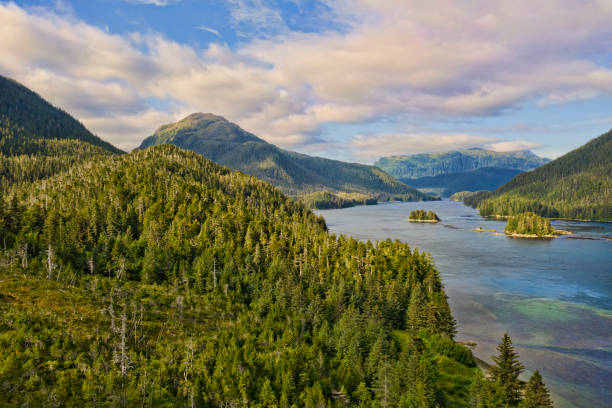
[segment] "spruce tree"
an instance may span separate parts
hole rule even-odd
[[[553,407],[553,404],[550,398],[549,392],[543,381],[541,376],[538,370],[536,370],[528,382],[525,388],[524,399],[520,405],[521,408],[546,408]]]
[[[505,390],[507,401],[510,406],[517,406],[521,400],[521,394],[523,386],[523,382],[519,379],[519,375],[524,371],[524,367],[518,360],[519,356],[514,350],[510,337],[505,333],[501,342],[497,347],[499,355],[491,357],[495,363],[490,369],[491,376],[499,381]]]

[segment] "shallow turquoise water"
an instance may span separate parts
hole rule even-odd
[[[503,232],[505,221],[485,220],[475,210],[456,202],[441,201],[422,203],[391,203],[317,212],[324,217],[331,232],[350,235],[363,240],[400,239],[419,249],[430,253],[442,276],[453,312],[458,324],[457,341],[476,341],[475,354],[488,362],[495,351],[495,346],[505,331],[511,336],[527,370],[540,369],[553,393],[557,407],[611,407],[612,400],[612,224],[565,221],[552,221],[555,228],[571,231],[575,234],[550,240],[517,239],[485,232],[474,232],[474,227]],[[405,220],[411,210],[420,208],[435,211],[443,221],[438,224],[410,223]]]

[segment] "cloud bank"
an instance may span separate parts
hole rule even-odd
[[[269,29],[260,35],[254,34],[234,49],[216,42],[202,49],[179,43],[153,32],[116,35],[72,17],[41,9],[24,9],[12,3],[0,4],[0,73],[15,78],[76,116],[100,136],[126,150],[135,147],[158,126],[196,111],[218,113],[273,143],[288,148],[303,148],[322,143],[321,132],[326,123],[360,124],[383,118],[428,118],[432,121],[454,118],[498,115],[529,103],[548,105],[612,94],[612,24],[612,1],[557,0],[500,2],[482,1],[460,2],[449,0],[428,4],[418,1],[327,0],[330,16],[344,30],[306,33],[289,31],[281,14],[259,0],[230,0],[231,16],[235,22],[260,23]],[[348,146],[359,160],[368,160],[387,151],[410,153],[497,143],[502,148],[510,148],[506,140],[452,132],[427,134],[400,132],[392,134],[365,134],[354,137]],[[171,1],[147,0],[139,1],[161,6]]]

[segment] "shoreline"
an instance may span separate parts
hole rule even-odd
[[[411,222],[424,223],[437,223],[441,221],[442,220],[424,220],[412,219],[408,218],[407,221]]]
[[[548,239],[555,238],[565,235],[574,235],[574,233],[570,231],[563,230],[559,230],[555,229],[553,234],[544,235],[530,234],[520,234],[515,232],[509,233],[504,230],[504,234],[509,237],[516,238],[524,238],[533,239],[544,238]]]
[[[544,217],[550,219],[548,220],[565,221],[586,222],[591,223],[595,223],[599,222],[604,223],[612,223],[612,220],[591,220],[585,219],[563,218],[560,217],[556,218],[552,218]],[[481,215],[478,209],[480,216],[486,219],[490,219],[505,220],[513,216],[505,215],[496,215],[498,214],[490,215]]]

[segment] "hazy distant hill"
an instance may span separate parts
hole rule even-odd
[[[78,121],[64,111],[55,107],[34,92],[15,81],[0,75],[0,119],[5,127],[9,125],[15,128],[21,129],[26,137],[40,139],[75,139],[95,145],[114,153],[122,153],[122,151],[91,133]]]
[[[401,181],[422,191],[432,191],[443,197],[449,197],[457,192],[464,191],[494,190],[507,182],[521,172],[520,170],[491,167],[484,167],[469,172],[451,173],[413,179],[402,178]]]
[[[412,179],[435,176],[443,174],[467,172],[486,167],[493,167],[526,171],[536,168],[550,161],[549,159],[539,157],[530,151],[508,152],[497,152],[475,148],[474,149],[427,154],[403,155],[384,157],[373,164],[398,179]]]
[[[547,217],[556,217],[595,220],[612,220],[612,130],[579,148],[533,171],[520,174],[506,184],[491,193],[479,193],[465,199],[463,203],[479,208],[482,215],[511,215],[527,211],[531,211]]]
[[[284,150],[270,144],[221,117],[211,114],[195,113],[180,121],[160,127],[154,134],[143,141],[140,148],[166,143],[175,145],[199,153],[215,162],[260,178],[278,187],[284,192],[291,195],[302,195],[325,191],[336,193],[351,193],[373,196],[383,200],[392,198],[406,200],[425,200],[429,198],[416,190],[398,181],[376,167],[321,158]]]

